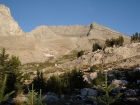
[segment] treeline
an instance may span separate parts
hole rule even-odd
[[[4,80],[5,75],[9,75],[7,77],[6,88],[5,93],[6,93],[10,92],[14,90],[15,91],[15,95],[21,92],[22,88],[22,84],[24,84],[20,81],[22,77],[20,71],[21,62],[20,62],[19,58],[13,55],[12,55],[10,58],[8,53],[7,55],[5,49],[2,49],[1,53],[0,54],[0,86],[1,88]]]
[[[113,47],[114,45],[118,46],[122,46],[124,42],[124,38],[122,36],[118,36],[120,37],[115,39],[114,38],[110,39],[106,39],[105,44],[107,47]]]
[[[75,68],[71,71],[63,73],[65,74],[59,75],[53,75],[48,79],[47,79],[44,77],[42,72],[38,71],[37,72],[36,76],[33,80],[31,84],[30,83],[29,88],[27,92],[28,93],[27,95],[28,99],[24,102],[18,103],[18,102],[13,104],[16,105],[47,105],[42,101],[48,96],[45,96],[41,95],[47,92],[53,92],[59,94],[65,94],[70,95],[76,89],[81,89],[87,86],[87,84],[84,80],[83,76],[83,72],[80,71]],[[18,57],[14,56],[14,55],[10,57],[9,56],[6,52],[5,49],[3,49],[0,54],[0,75],[1,79],[0,84],[0,105],[4,105],[6,103],[2,103],[4,102],[8,99],[11,94],[15,93],[14,96],[15,97],[19,94],[23,92],[25,93],[24,88],[25,90],[22,80],[23,82],[23,77],[21,73],[21,63]],[[111,88],[110,84],[107,88],[107,73],[105,76],[102,72],[98,72],[98,77],[91,82],[95,85],[100,85],[106,83],[105,86],[106,86],[105,89],[103,88],[99,88],[104,90],[106,89],[107,89],[106,92],[104,91],[106,94],[106,100],[108,100],[108,94],[109,92],[108,87]],[[94,72],[99,68],[95,65],[93,65],[90,69],[91,72]],[[104,100],[105,100],[104,96],[103,99]]]
[[[15,96],[15,97],[22,92],[23,86],[23,82],[21,81],[23,77],[22,76],[21,72],[20,71],[21,63],[18,57],[13,55],[10,57],[8,53],[7,55],[5,49],[2,49],[1,53],[0,54],[0,105],[2,104],[3,105],[11,95]]]
[[[74,69],[70,72],[67,72],[59,76],[58,75],[54,75],[50,77],[50,78],[46,80],[43,75],[44,74],[38,71],[37,73],[37,77],[35,78],[34,79],[32,83],[34,84],[34,88],[38,93],[41,88],[43,92],[52,92],[60,94],[69,94],[69,93],[74,91],[75,89],[79,89],[83,88],[86,84],[85,80],[84,82],[83,74],[80,70],[79,72],[76,68]]]
[[[34,90],[32,91],[40,93],[40,88],[43,93],[50,92],[52,92],[60,94],[68,94],[71,92],[73,92],[76,88],[79,89],[83,88],[86,84],[85,80],[84,82],[83,74],[82,72],[76,69],[76,68],[69,72],[67,72],[59,76],[58,75],[54,75],[47,79],[44,77],[42,72],[37,71],[37,75],[33,80],[31,84],[29,85],[29,89],[30,90],[26,89],[23,83],[26,78],[25,77],[21,72],[21,63],[18,57],[17,57],[13,55],[10,58],[8,53],[7,55],[5,49],[2,49],[1,53],[0,54],[0,104],[4,102],[9,98],[11,94],[15,97],[21,93],[23,92],[25,93],[29,93],[29,95],[31,91],[28,91],[33,89],[32,88],[32,83],[34,86]]]
[[[137,32],[131,36],[131,42],[140,42],[140,33]]]
[[[105,44],[105,46],[101,47],[102,46],[97,43],[94,43],[92,47],[92,52],[97,51],[99,48],[99,50],[104,49],[106,48],[104,47],[113,47],[114,45],[117,46],[122,46],[124,42],[124,38],[122,36],[118,36],[120,37],[115,39],[114,38],[110,39],[106,39]]]

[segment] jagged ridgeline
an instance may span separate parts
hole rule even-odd
[[[117,38],[120,36],[123,36],[125,44],[130,42],[130,37],[126,35],[120,33],[104,26],[102,26],[96,23],[92,23],[88,25],[85,26],[81,25],[61,26],[39,26],[30,32],[26,33],[22,31],[22,30],[18,24],[13,18],[11,15],[10,10],[9,8],[1,4],[0,7],[0,49],[5,48],[8,54],[13,54],[19,57],[22,63],[37,62],[43,62],[47,60],[51,57],[57,58],[63,55],[69,54],[71,52],[76,50],[80,51],[81,50],[92,51],[92,47],[93,43],[98,42],[103,45],[106,39]]]

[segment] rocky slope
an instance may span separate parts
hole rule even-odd
[[[90,26],[90,30],[88,34],[90,36],[91,36],[96,39],[104,40],[114,38],[118,38],[119,36],[123,36],[125,40],[125,42],[129,42],[130,41],[130,37],[129,37],[126,35],[120,33],[107,27],[103,26],[100,25],[94,22],[94,24],[93,22]]]
[[[98,23],[93,23],[89,25],[85,26],[78,25],[68,26],[39,26],[30,32],[26,33],[24,33],[17,23],[12,17],[9,8],[3,5],[0,5],[0,49],[5,48],[6,48],[7,53],[17,55],[21,59],[22,63],[37,62],[43,62],[49,59],[49,57],[53,57],[55,58],[68,54],[72,51],[77,50],[82,50],[91,51],[93,43],[98,42],[103,45],[105,40],[108,38],[112,38],[112,37],[116,38],[121,35],[124,37],[125,43],[129,43],[130,41],[130,37],[122,34],[106,27],[96,24]]]
[[[78,25],[74,25],[72,26],[50,26],[49,29],[53,31],[55,34],[66,37],[80,37],[87,36],[88,33],[90,29],[89,25],[87,26]]]
[[[55,38],[60,36],[57,35],[46,26],[39,26],[37,27],[32,31],[28,33],[26,33],[27,38],[28,37],[39,38],[45,39],[46,38]]]
[[[106,48],[104,52],[101,50],[100,50],[93,52],[87,52],[81,57],[72,61],[66,62],[57,66],[59,68],[63,68],[67,69],[76,67],[81,68],[87,67],[86,68],[86,69],[91,66],[93,65],[102,64],[104,65],[104,68],[127,68],[131,67],[135,65],[139,65],[140,59],[140,43],[131,43],[133,44],[129,44],[123,45],[125,46],[111,48],[111,47]]]

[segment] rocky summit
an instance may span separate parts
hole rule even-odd
[[[1,4],[0,5],[0,36],[12,36],[12,35],[16,36],[16,35],[20,36],[24,35],[24,33],[21,28],[20,28],[18,24],[11,16],[10,9],[7,7]]]
[[[22,31],[22,30],[18,24],[13,18],[11,15],[10,10],[9,8],[1,4],[0,7],[0,49],[5,48],[7,52],[8,53],[12,55],[13,54],[19,57],[22,62],[22,63],[37,62],[43,62],[49,59],[50,57],[57,58],[63,55],[69,54],[73,51],[78,51],[82,50],[87,51],[92,51],[92,47],[93,43],[98,42],[102,45],[103,45],[106,39],[117,38],[120,36],[123,36],[125,44],[130,42],[130,37],[126,35],[120,33],[104,26],[100,25],[96,23],[92,23],[88,25],[84,26],[82,25],[62,26],[39,26],[30,32],[26,33]]]

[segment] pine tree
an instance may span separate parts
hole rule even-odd
[[[70,76],[70,72],[66,72],[61,76],[62,88],[62,92],[68,94],[69,94],[70,90],[70,84],[69,80]]]
[[[137,31],[135,34],[135,38],[137,42],[138,40],[138,36],[139,38],[138,33]]]
[[[6,50],[3,48],[0,54],[0,65],[4,67],[6,64],[7,59],[8,61],[9,54],[6,54]]]
[[[92,48],[92,52],[99,50],[97,49],[102,49],[100,45],[98,43],[94,43]]]
[[[46,96],[42,96],[42,90],[40,89],[39,97],[37,98],[37,102],[38,104],[36,105],[47,105],[44,103],[43,102],[47,96],[45,95]]]
[[[39,93],[39,96],[38,96],[38,92],[35,92],[35,90],[34,91],[33,84],[32,84],[32,89],[31,90],[30,89],[27,95],[28,96],[28,100],[24,104],[21,105],[47,105],[45,103],[43,103],[44,100],[47,97],[46,95],[45,96],[42,96],[42,90],[40,89],[40,93]],[[38,97],[37,97],[38,96]]]
[[[130,41],[132,44],[133,40],[133,36],[131,36],[131,39]]]
[[[107,47],[111,47],[110,40],[108,39],[106,39],[105,44]]]
[[[18,57],[17,57],[13,55],[12,55],[7,62],[6,67],[5,65],[5,69],[9,75],[8,79],[7,80],[7,88],[8,86],[7,91],[8,92],[12,90],[16,90],[15,94],[17,95],[18,94],[22,92],[22,90],[23,82],[21,82],[22,76],[21,77],[22,73],[21,75],[20,70],[21,63]]]
[[[105,74],[105,87],[97,87],[95,86],[98,90],[105,93],[105,95],[103,96],[93,97],[92,96],[93,100],[99,101],[97,102],[102,103],[106,105],[110,105],[110,104],[115,102],[115,101],[123,94],[119,93],[115,96],[110,96],[109,94],[115,87],[116,86],[112,84],[108,85],[107,82],[107,71]]]
[[[54,75],[50,77],[47,82],[47,87],[48,91],[54,92],[57,93],[61,93],[61,85],[62,87],[61,78],[60,80],[59,76],[56,76]]]
[[[21,63],[18,57],[17,57],[13,55],[12,54],[11,58],[9,58],[9,54],[6,54],[6,50],[3,48],[0,54],[0,87],[2,84],[2,82],[4,78],[4,74],[8,74],[6,87],[7,87],[6,89],[6,93],[7,93],[13,90],[16,90],[15,94],[16,93],[18,93],[16,92],[22,89],[22,85],[23,85],[20,81],[22,77],[21,78],[20,68]]]
[[[83,52],[82,50],[78,52],[77,56],[78,58],[82,56],[84,54],[84,50]]]
[[[7,74],[4,75],[4,80],[2,84],[2,87],[0,89],[0,104],[2,104],[2,102],[6,101],[10,96],[11,95],[15,92],[14,91],[8,92],[10,93],[5,94],[6,84],[7,78]]]
[[[140,32],[139,34],[139,43],[140,41]]]
[[[42,72],[37,71],[37,76],[34,78],[32,83],[34,84],[34,89],[35,89],[37,93],[38,91],[39,93],[40,89],[44,92],[46,91],[46,81],[44,77]]]
[[[79,89],[83,88],[86,83],[84,80],[83,75],[84,74],[80,71],[77,71],[76,67],[75,69],[74,69],[71,71],[69,79],[70,89],[72,92],[75,88]]]
[[[124,41],[123,37],[121,36],[120,35],[118,39],[119,41],[119,45],[122,46]]]
[[[105,79],[105,77],[103,73],[102,72],[98,72],[97,75],[98,75],[97,78],[96,78],[92,81],[94,85],[100,85],[104,83]]]
[[[9,55],[7,54],[6,53],[6,52],[4,48],[3,48],[0,54],[0,85],[1,87],[4,76],[5,72],[7,72],[5,69],[5,68],[7,64],[7,62],[9,58],[8,59]]]

